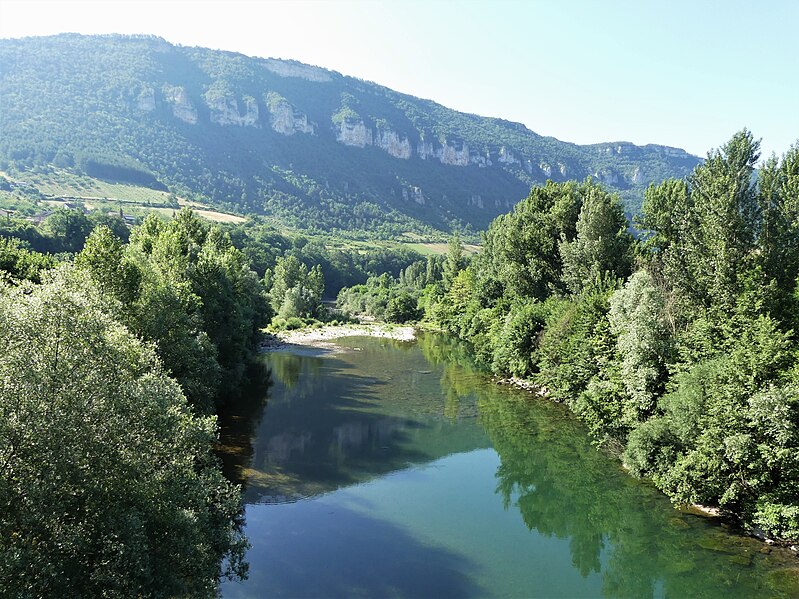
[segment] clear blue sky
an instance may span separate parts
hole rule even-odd
[[[464,111],[522,122],[536,132],[579,143],[621,140],[677,146],[700,155],[726,141],[736,131],[746,126],[762,139],[764,154],[782,153],[799,138],[799,1],[654,1],[580,0],[460,2],[443,1],[243,1],[212,2],[192,0],[88,1],[0,0],[0,38],[50,34],[67,31],[86,33],[153,33],[175,43],[236,51],[250,55],[292,58],[369,80]]]

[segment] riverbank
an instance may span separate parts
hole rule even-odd
[[[259,348],[261,352],[275,352],[300,353],[304,354],[337,351],[342,350],[334,341],[345,337],[362,336],[391,339],[401,341],[412,341],[416,339],[414,327],[383,324],[366,323],[330,326],[283,331],[276,334],[266,334]]]

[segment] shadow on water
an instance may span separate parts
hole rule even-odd
[[[475,425],[469,432],[450,425],[446,419],[454,413],[444,401],[430,402],[430,391],[439,389],[434,373],[417,352],[388,352],[384,349],[394,343],[382,340],[355,338],[349,352],[343,355],[328,354],[323,357],[279,352],[266,355],[263,362],[270,371],[272,384],[253,390],[249,397],[231,403],[220,417],[221,431],[220,447],[227,474],[245,486],[245,502],[282,503],[322,493],[373,478],[415,463],[427,462],[447,454],[488,446],[483,432]]]
[[[420,543],[400,528],[384,521],[373,519],[356,511],[322,502],[304,502],[282,506],[248,506],[248,526],[253,535],[281,541],[260,543],[248,556],[252,563],[269,564],[268,569],[254,570],[246,584],[226,583],[222,589],[227,598],[275,596],[306,597],[463,597],[486,596],[486,591],[480,588],[466,573],[475,574],[480,567],[464,557],[443,548]],[[313,573],[309,575],[308,565],[313,563]]]
[[[472,365],[469,351],[461,344],[436,335],[421,335],[417,346],[364,338],[344,341],[348,353],[316,356],[274,353],[264,358],[272,376],[245,399],[229,404],[223,423],[223,445],[234,451],[225,461],[247,485],[247,535],[257,541],[248,556],[253,566],[247,585],[225,584],[224,596],[487,596],[497,583],[487,563],[532,552],[537,536],[565,540],[568,548],[562,568],[545,574],[557,577],[598,578],[603,596],[619,598],[658,597],[795,597],[797,589],[796,559],[777,548],[767,548],[753,539],[731,534],[721,524],[675,511],[664,496],[647,483],[626,475],[616,460],[596,450],[583,426],[564,407],[511,388],[495,385]],[[500,461],[493,478],[500,513],[517,512],[530,535],[516,536],[513,548],[501,539],[465,543],[456,550],[424,542],[385,518],[378,519],[373,507],[351,503],[362,492],[346,491],[346,506],[334,490],[453,454],[492,446]],[[465,529],[472,519],[489,518],[489,511],[456,513],[462,503],[455,490],[435,496]],[[535,565],[518,574],[518,597],[533,589],[546,593],[536,582]],[[290,502],[313,494],[317,500]],[[486,519],[486,531],[495,525]]]
[[[273,382],[270,370],[263,360],[256,360],[249,365],[245,375],[243,384],[233,393],[224,396],[219,403],[218,414],[219,431],[220,440],[217,446],[217,454],[221,460],[223,473],[227,479],[242,485],[246,484],[246,478],[242,473],[248,468],[252,458],[252,440],[263,416]]]

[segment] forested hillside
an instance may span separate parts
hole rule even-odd
[[[85,36],[66,34],[53,37],[0,41],[0,91],[3,109],[0,113],[0,167],[21,169],[54,166],[100,178],[165,189],[230,210],[275,216],[287,225],[311,231],[369,231],[371,236],[390,237],[409,231],[427,233],[462,228],[481,229],[536,184],[553,181],[581,180],[590,175],[622,194],[628,213],[636,212],[647,184],[687,174],[700,160],[676,148],[615,143],[580,146],[537,135],[521,124],[459,112],[358,79],[292,61],[252,58],[228,52],[176,46],[155,37]]]

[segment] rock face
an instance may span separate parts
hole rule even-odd
[[[515,156],[511,150],[503,146],[500,148],[498,160],[500,163],[511,164],[516,164],[520,165],[521,161],[517,158]]]
[[[631,179],[632,184],[640,184],[644,182],[644,177],[643,172],[640,166],[636,166],[632,174]]]
[[[418,204],[422,205],[426,204],[424,195],[420,187],[413,186],[409,189],[403,188],[402,191],[403,200],[407,202],[407,201],[412,200]]]
[[[259,127],[259,111],[257,103],[253,97],[247,95],[243,99],[244,111],[243,115],[240,109],[239,102],[231,95],[218,95],[205,98],[211,112],[211,121],[224,126],[237,125],[235,126]]]
[[[412,156],[412,148],[410,142],[407,137],[400,138],[398,133],[390,129],[378,127],[374,139],[374,145],[384,150],[391,155],[397,158],[408,159]]]
[[[315,126],[309,122],[306,115],[298,111],[284,98],[278,94],[271,92],[265,96],[266,105],[270,114],[270,125],[273,130],[287,136],[297,133],[310,134],[315,134]]]
[[[417,153],[419,157],[424,160],[435,156],[435,153],[432,142],[427,142],[422,139],[417,146]]]
[[[605,184],[611,185],[615,185],[619,182],[619,178],[618,174],[613,171],[609,169],[604,169],[597,171],[593,174],[598,180]]]
[[[331,75],[326,71],[320,68],[312,66],[273,59],[264,59],[263,63],[266,68],[276,74],[283,77],[294,77],[316,82],[327,82],[332,81]]]
[[[183,87],[177,86],[166,85],[163,90],[166,101],[172,105],[172,109],[174,116],[183,121],[190,124],[197,124],[197,111],[191,102],[186,91]]]
[[[136,109],[143,112],[150,112],[156,109],[155,91],[150,87],[145,87],[140,93],[136,100]]]
[[[442,147],[436,151],[436,155],[442,164],[457,166],[467,166],[470,160],[469,153],[469,149],[468,145],[464,143],[460,144],[462,148],[458,149],[455,145],[450,145],[445,140]]]
[[[477,154],[470,154],[470,163],[482,168],[493,165],[488,151],[485,155]]]
[[[349,146],[353,146],[362,148],[373,143],[372,133],[371,129],[365,126],[363,120],[357,119],[344,118],[338,124],[336,131],[336,138],[339,142]]]

